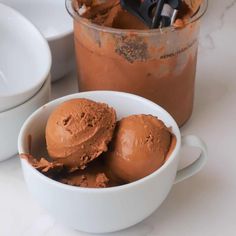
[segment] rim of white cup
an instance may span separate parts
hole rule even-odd
[[[175,137],[176,135],[176,144],[174,149],[164,164],[158,169],[149,175],[138,180],[133,182],[118,186],[111,187],[105,188],[90,188],[75,186],[68,185],[52,179],[46,176],[36,169],[24,159],[20,160],[25,163],[33,172],[35,174],[44,181],[47,181],[48,183],[60,188],[64,188],[66,190],[77,191],[88,192],[99,193],[119,191],[125,190],[128,188],[135,187],[138,185],[143,183],[149,179],[153,178],[157,175],[164,171],[167,167],[177,156],[179,152],[181,144],[181,138],[180,131],[177,124],[171,115],[164,109],[160,106],[153,102],[147,99],[133,94],[122,92],[113,91],[99,90],[101,91],[96,91],[82,92],[78,94],[82,94],[81,95],[85,94],[94,93],[98,94],[99,93],[103,94],[106,93],[117,94],[120,96],[124,96],[129,99],[129,98],[133,98],[141,102],[145,101],[145,102],[150,104],[150,105],[158,107],[158,108],[162,113],[166,113],[168,115],[172,122],[171,122],[176,130]],[[73,94],[68,95],[54,100],[46,104],[38,109],[27,118],[22,127],[19,134],[18,139],[18,150],[19,154],[24,153],[23,148],[23,141],[27,132],[27,128],[28,124],[38,116],[46,107],[54,104],[61,101],[67,100],[75,98],[78,93]]]
[[[24,20],[34,32],[34,34],[37,34],[37,37],[41,38],[41,40],[42,44],[45,49],[45,55],[48,59],[47,66],[45,66],[45,69],[41,76],[40,74],[41,79],[36,83],[28,89],[16,92],[1,96],[0,94],[0,98],[4,98],[16,96],[19,96],[28,92],[32,90],[37,90],[36,94],[38,92],[44,83],[47,79],[50,73],[52,63],[52,59],[51,52],[49,46],[49,45],[46,39],[43,35],[34,24],[30,21],[22,14],[13,8],[7,5],[0,2],[0,6],[8,10],[6,11],[10,11],[18,18],[20,18]],[[10,110],[13,107],[9,107]],[[6,110],[5,110],[1,112],[8,111]]]

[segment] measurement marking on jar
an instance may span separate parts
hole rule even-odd
[[[167,54],[161,56],[160,59],[166,59],[172,57],[173,57],[184,52],[193,46],[197,41],[197,39],[194,39],[194,40],[185,47],[184,47],[180,49],[175,52]]]

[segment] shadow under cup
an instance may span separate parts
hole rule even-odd
[[[193,109],[194,87],[198,46],[198,38],[200,26],[200,19],[207,9],[207,0],[203,2],[198,12],[184,28],[178,29],[171,27],[161,29],[149,30],[123,30],[105,27],[93,24],[86,19],[80,17],[75,11],[72,6],[73,0],[67,0],[67,9],[74,19],[74,33],[79,87],[80,91],[103,90],[108,90],[128,92],[141,96],[153,101],[167,110],[175,119],[180,127],[190,118]]]

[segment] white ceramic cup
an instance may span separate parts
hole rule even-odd
[[[143,220],[155,211],[165,199],[173,184],[183,180],[197,173],[204,165],[207,159],[206,145],[197,136],[186,136],[181,138],[180,131],[175,121],[164,109],[152,102],[141,97],[125,93],[108,91],[95,91],[93,92],[85,92],[67,96],[53,101],[38,110],[30,116],[23,126],[19,135],[18,144],[19,153],[27,153],[28,149],[27,138],[30,133],[33,137],[33,145],[37,145],[37,142],[41,142],[44,137],[44,132],[47,120],[50,114],[61,102],[75,98],[86,98],[100,102],[104,102],[115,108],[119,118],[133,114],[151,114],[160,118],[168,127],[172,127],[173,132],[177,139],[176,145],[170,157],[162,167],[148,176],[135,182],[125,185],[116,187],[101,189],[93,189],[70,186],[57,182],[45,176],[32,167],[27,161],[21,160],[24,176],[29,190],[42,206],[47,209],[49,213],[59,221],[66,225],[78,230],[93,233],[103,233],[117,231],[132,226]],[[183,145],[197,147],[201,150],[201,154],[195,162],[183,169],[177,172],[180,157],[179,152]]]

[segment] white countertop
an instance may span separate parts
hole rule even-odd
[[[206,141],[209,151],[209,160],[205,168],[197,175],[181,183],[175,185],[167,198],[160,208],[150,217],[141,223],[127,230],[107,235],[112,236],[154,236],[158,235],[165,236],[201,236],[209,236],[236,235],[236,157],[235,153],[236,139],[236,43],[236,0],[210,0],[209,10],[203,21],[200,44],[196,86],[196,91],[194,111],[191,119],[182,129],[182,134],[197,134]],[[52,218],[38,205],[27,191],[23,178],[18,157],[14,157],[0,164],[0,236],[80,236],[89,235],[66,228],[58,223]],[[76,92],[77,86],[75,74],[71,74],[53,85],[53,98]]]

